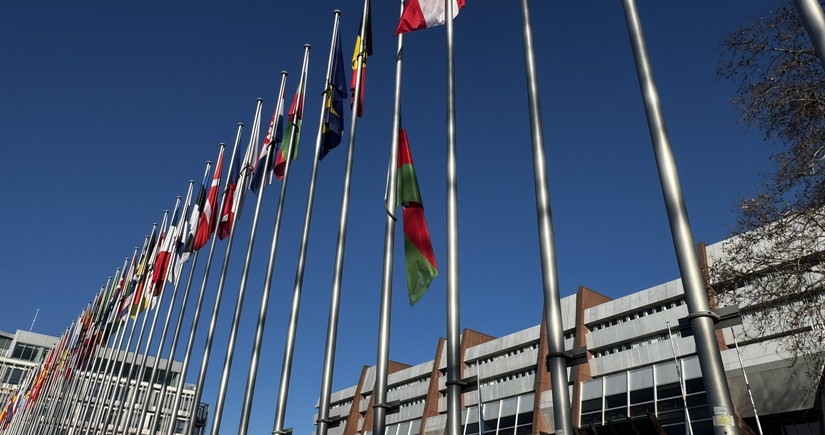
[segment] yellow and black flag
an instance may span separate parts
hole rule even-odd
[[[372,41],[370,1],[367,0],[365,6],[365,12],[360,22],[358,34],[356,38],[352,60],[352,66],[351,89],[352,93],[351,102],[351,109],[354,102],[355,96],[358,95],[358,117],[363,116],[366,65],[367,58],[372,55]],[[362,55],[361,70],[361,83],[360,92],[356,92],[356,85],[359,53]],[[362,34],[364,39],[363,44],[363,52],[362,49]],[[364,19],[365,14],[366,20]]]

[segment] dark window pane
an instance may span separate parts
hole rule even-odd
[[[501,416],[499,424],[499,428],[507,428],[514,427],[516,423],[516,417],[517,416],[514,415],[510,416]]]
[[[606,396],[606,407],[611,408],[625,406],[627,405],[627,396],[625,393],[617,394]]]
[[[649,414],[655,414],[655,404],[652,402],[640,405],[635,405],[631,406],[631,416],[643,416]]]
[[[533,421],[533,411],[529,411],[529,412],[522,413],[518,415],[517,423],[519,426],[528,425],[526,424],[532,425]]]
[[[516,435],[531,435],[532,433],[532,424],[528,424],[528,425],[519,426],[516,430]]]
[[[698,420],[711,418],[710,408],[707,406],[702,406],[694,408],[689,408],[689,413],[691,420]]]
[[[665,428],[666,433],[669,435],[686,435],[687,433],[686,428],[684,424],[678,424]],[[696,432],[694,429],[694,433],[706,433],[704,432]],[[711,431],[707,433],[713,433],[712,429]]]
[[[595,413],[587,414],[583,414],[581,417],[581,426],[587,426],[591,424],[597,425],[601,424],[601,415],[600,411]]]
[[[485,420],[484,422],[484,426],[485,430],[494,430],[496,429],[497,421],[495,420]]]
[[[660,400],[658,404],[659,413],[670,411],[683,409],[683,403],[681,398],[674,398],[676,399]]]
[[[632,404],[645,402],[654,401],[653,388],[645,388],[647,389],[635,390],[630,392],[630,399]]]
[[[679,410],[671,412],[664,413],[660,412],[658,416],[658,421],[659,419],[660,424],[665,425],[677,423],[684,422],[684,410]]]
[[[618,420],[627,418],[627,412],[626,408],[617,408],[619,409],[607,410],[605,413],[605,418],[607,421]]]
[[[657,392],[659,400],[667,398],[676,397],[681,397],[681,389],[679,383],[672,383],[670,384],[662,385],[657,387]]]
[[[702,378],[698,378],[685,381],[685,387],[688,394],[692,393],[701,392],[705,391],[703,380]]]
[[[598,399],[593,399],[582,401],[581,408],[581,412],[584,413],[603,409],[602,408],[602,402],[601,398],[596,398]]]
[[[707,405],[707,396],[703,393],[699,393],[701,394],[696,394],[687,396],[687,401],[688,407],[699,406],[703,406]]]

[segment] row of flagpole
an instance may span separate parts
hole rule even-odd
[[[286,73],[283,73],[273,118],[263,147],[256,154],[263,102],[258,100],[249,142],[242,160],[239,147],[243,125],[239,124],[223,195],[217,200],[225,147],[221,145],[208,197],[204,202],[204,183],[191,212],[192,182],[182,205],[178,197],[170,222],[167,211],[159,227],[155,226],[140,250],[136,249],[65,333],[43,362],[25,381],[30,397],[17,415],[6,416],[8,434],[53,433],[65,427],[85,435],[105,431],[113,420],[114,430],[150,425],[154,430],[168,398],[162,385],[154,415],[149,417],[149,407],[174,308],[179,307],[165,370],[171,370],[194,275],[199,249],[210,244],[181,370],[172,400],[166,433],[173,434],[184,382],[190,365],[217,238],[227,241],[194,393],[193,407],[201,402],[217,326],[235,232],[246,191],[253,183],[257,197],[210,432],[219,434],[264,190],[273,170],[282,181],[238,431],[240,435],[248,432],[290,165],[297,153],[310,47],[306,45],[297,93],[289,112],[287,139],[282,136]],[[679,184],[634,1],[624,0],[625,14],[674,241],[710,407],[714,410],[714,433],[738,434],[732,418],[733,410],[714,336],[713,326]],[[568,388],[567,355],[564,346],[544,143],[528,0],[522,0],[526,72],[545,315],[548,323],[549,352],[546,363],[551,376],[556,433],[573,434]],[[460,399],[462,391],[459,318],[457,172],[453,46],[453,20],[464,0],[444,0],[442,23],[446,26],[447,72],[446,119],[447,251],[446,286],[447,434],[460,433]],[[339,31],[339,13],[336,9],[298,259],[273,428],[275,434],[288,433],[284,425],[319,161],[341,141],[344,129],[342,103],[347,96]],[[364,67],[370,49],[370,2],[365,0],[354,58],[350,128],[338,230],[317,423],[317,435],[326,435],[330,425],[329,410],[335,355],[357,119],[362,114]],[[391,145],[387,180],[384,254],[379,315],[373,430],[383,434],[388,406],[386,400],[393,255],[401,160],[402,125],[400,104],[404,32],[418,29],[398,30]],[[142,403],[136,407],[162,304],[168,303]],[[180,303],[177,295],[183,264],[191,256],[190,271]],[[196,412],[188,410],[186,433],[193,431]],[[167,302],[163,288],[169,275],[173,288]],[[17,408],[22,398],[19,393],[10,399]],[[186,250],[193,238],[200,247]],[[41,393],[53,400],[36,402]],[[401,0],[402,18],[407,7]],[[204,181],[211,168],[207,162]]]

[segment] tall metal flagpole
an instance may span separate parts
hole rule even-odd
[[[292,347],[294,343],[295,329],[297,325],[297,320],[298,306],[300,302],[300,292],[297,290],[298,300],[293,298],[292,309],[289,322],[289,327],[285,346],[284,357],[276,407],[276,413],[273,434],[278,433],[283,429],[283,420],[285,409],[289,378],[289,372],[291,368],[292,356]],[[300,78],[298,87],[300,100],[296,104],[302,107],[305,94],[304,90],[307,78],[310,44],[304,44],[304,54]],[[285,165],[282,190],[282,197],[279,202],[279,206],[283,203],[285,198],[283,196],[285,192],[291,165],[291,158],[287,158]],[[289,137],[289,147],[290,155],[295,152],[296,140],[300,130],[293,130],[293,134]],[[315,176],[315,168],[317,168],[317,157],[313,166],[313,174],[311,184],[311,189],[314,189]],[[308,225],[305,223],[304,232],[308,235]],[[271,277],[265,281],[267,286],[270,286]],[[274,255],[272,255],[270,261],[274,260]],[[302,239],[303,243],[307,240]]]
[[[147,322],[152,310],[159,307],[146,306],[138,338],[134,349],[132,361],[128,364],[126,373],[121,372],[116,384],[115,399],[103,417],[104,428],[108,423],[111,413],[115,411],[114,424],[115,431],[119,430],[121,421],[123,421],[123,414],[127,413],[131,414],[132,405],[127,408],[129,398],[138,394],[142,377],[143,367],[146,353],[151,342],[151,337],[154,330],[155,321]],[[169,211],[165,209],[163,219],[159,228],[159,232],[151,252],[147,259],[143,276],[143,291],[140,296],[141,299],[136,299],[140,307],[144,303],[142,299],[146,297],[146,292],[151,291],[151,272],[161,241],[161,236],[166,229]],[[143,342],[143,337],[146,331],[147,323],[151,324],[146,342],[146,349],[143,354],[139,353],[140,347]],[[124,378],[124,389],[120,389],[120,378]],[[135,386],[131,387],[133,372],[135,377]],[[96,430],[98,422],[96,420],[92,430]],[[153,318],[156,319],[158,311],[156,309]],[[142,362],[138,364],[138,358],[141,358]],[[127,423],[124,428],[129,428]]]
[[[240,283],[231,326],[223,368],[213,415],[212,435],[218,435],[220,431],[220,426],[234,353],[246,289],[257,227],[266,182],[262,179],[258,189],[255,208]],[[259,126],[262,106],[262,100],[259,97],[255,123]],[[251,136],[257,145],[259,127],[254,127]],[[264,162],[264,175],[269,167],[269,163],[271,159],[267,158]],[[281,89],[285,86],[282,82]],[[284,74],[282,81],[286,79]]]
[[[447,416],[446,431],[447,435],[459,435],[461,427],[461,393],[460,366],[462,362],[460,351],[460,302],[458,244],[457,190],[457,160],[455,121],[455,85],[453,51],[453,20],[455,0],[445,0],[447,49],[446,105],[447,105],[446,124],[447,136],[446,159],[447,221],[446,226],[447,240],[446,299],[447,313],[447,337],[446,346],[447,378],[446,382],[447,394]]]
[[[286,340],[277,402],[275,419],[273,425],[273,434],[287,434],[284,430],[284,423],[297,327],[309,235],[317,175],[324,123],[327,93],[331,91],[329,85],[332,67],[332,63],[335,46],[335,37],[337,33],[340,11],[336,9],[334,13],[334,24],[322,99],[319,123],[316,139],[315,151],[313,160],[303,227],[295,276],[292,302]]]
[[[347,159],[345,168],[344,183],[335,258],[326,343],[319,404],[319,411],[316,430],[317,435],[326,435],[329,424],[329,411],[336,346],[341,288],[342,284],[343,264],[346,239],[349,204],[356,131],[362,81],[362,70],[364,46],[365,42],[364,31],[366,24],[367,0],[365,0],[364,19],[361,31],[361,49],[357,58],[357,70],[351,114],[351,128],[349,134]]]
[[[534,182],[542,275],[545,317],[547,322],[548,344],[547,366],[551,377],[555,429],[557,434],[573,435],[573,428],[571,406],[568,388],[567,362],[565,356],[559,286],[551,211],[549,188],[539,93],[533,45],[532,30],[528,0],[522,0],[523,30],[525,57],[525,63],[532,144]]]
[[[373,433],[380,434],[385,433],[385,424],[388,407],[387,402],[387,396],[390,326],[391,322],[392,288],[395,241],[395,229],[396,219],[394,215],[397,208],[397,183],[398,149],[401,105],[400,101],[403,53],[403,34],[398,34],[397,39],[397,47],[394,94],[393,118],[386,198],[386,209],[384,243],[384,253],[382,269],[382,273],[376,365],[376,372],[373,393],[375,398],[373,408]],[[400,0],[400,13],[403,14],[405,0]]]
[[[141,360],[135,381],[135,386],[132,390],[126,410],[127,415],[124,425],[124,431],[129,432],[133,418],[135,414],[134,410],[137,398],[139,394],[143,377],[151,347],[157,322],[163,301],[164,294],[160,291],[160,294],[156,296],[152,294],[152,298],[157,297],[157,303],[155,307],[149,307],[149,309],[154,309],[154,313],[144,350],[141,356]],[[144,401],[150,400],[153,387],[153,379],[149,378],[147,385],[146,392],[144,396]],[[162,245],[163,231],[158,240],[158,246],[155,252],[155,267],[156,265],[158,252]],[[153,293],[160,290],[156,289],[149,280],[147,283],[149,292]],[[178,195],[173,213],[177,212],[181,199]],[[165,237],[172,237],[168,232],[168,228],[172,226],[170,222],[168,225],[164,224],[166,235]],[[161,289],[165,285],[165,281],[160,283]],[[170,305],[174,303],[174,300],[170,300]],[[164,325],[163,329],[165,333],[166,325]],[[163,341],[163,337],[161,337],[161,344]],[[143,429],[138,428],[139,432]],[[167,321],[169,316],[167,314]]]
[[[659,99],[647,53],[641,25],[634,0],[623,0],[629,34],[655,155],[666,208],[682,280],[698,357],[708,399],[708,406],[713,416],[713,426],[715,435],[738,435],[740,432],[734,421],[733,406],[715,334],[714,320],[715,314],[711,311],[691,231],[677,171],[660,105]]]
[[[170,353],[167,359],[169,365],[174,363],[175,356],[182,325],[189,299],[190,292],[194,277],[199,251],[195,251],[192,259],[181,305],[176,323],[171,346]],[[162,394],[159,400],[158,409],[165,409],[165,406],[170,396],[166,394]],[[170,409],[169,414],[169,422],[174,426],[177,414],[175,409]],[[187,209],[183,214],[184,222],[188,222],[190,201],[187,199]],[[178,378],[178,386],[181,386],[184,381],[184,375],[181,373]],[[181,230],[182,235],[186,235],[188,230],[185,223]],[[206,172],[203,178],[206,179],[211,163],[207,162]],[[174,279],[176,284],[180,277],[177,275]],[[154,427],[160,424],[160,420]]]
[[[173,289],[160,337],[159,342],[150,373],[149,382],[139,415],[137,427],[141,428],[145,427],[149,404],[154,402],[152,398],[155,382],[155,377],[159,369],[161,359],[172,314],[177,298],[179,280],[173,280]],[[183,210],[179,215],[177,205],[172,217],[178,216],[178,222],[171,223],[176,226],[174,233],[166,235],[172,238],[168,245],[170,251],[166,273],[159,285],[158,293],[162,291],[166,283],[174,272],[177,250],[177,242],[184,229],[189,206],[191,200],[194,181],[190,180],[186,197],[183,204]],[[161,407],[165,394],[165,381],[160,383],[154,421],[149,427],[153,429],[159,422]],[[187,292],[181,303],[181,313],[186,303]],[[171,358],[167,362],[167,373],[171,368],[172,362]],[[174,334],[175,346],[177,339],[177,330]]]
[[[288,170],[291,158],[287,158],[284,179],[282,184],[276,213],[275,224],[271,243],[269,260],[267,265],[266,274],[254,339],[246,386],[239,424],[238,434],[247,435],[249,422],[262,343],[271,286],[271,281],[274,270],[274,260],[277,249],[278,239],[286,190]],[[268,145],[270,158],[266,160],[264,167],[264,177],[274,169],[269,166],[270,161],[274,162],[274,155],[276,151],[274,145],[275,140],[274,133],[279,127],[277,123],[284,121],[277,116],[273,124],[271,140]],[[287,71],[281,71],[282,77],[275,113],[279,115],[283,113],[284,96]],[[263,178],[259,187],[259,200],[263,193],[264,183]]]
[[[821,64],[825,69],[825,14],[818,0],[793,0],[802,20],[809,37],[813,44],[815,53],[819,59]]]
[[[61,394],[66,398],[54,417],[53,424],[59,428],[70,425],[67,420],[67,413],[70,417],[74,410],[74,402],[78,400],[77,396],[84,384],[86,378],[85,374],[80,373],[79,358],[83,353],[82,343],[75,343],[76,348],[73,352],[75,357],[71,364],[76,366],[71,380],[66,392]],[[111,358],[112,353],[119,347],[124,336],[125,329],[117,328],[111,347],[104,343],[104,348],[95,352],[107,361]],[[115,282],[122,281],[122,277],[126,276],[127,269],[130,264],[130,259],[125,257],[122,273]],[[110,335],[115,322],[107,323],[107,332],[103,335]],[[139,248],[135,247],[133,253],[132,261],[137,256]],[[125,288],[122,288],[117,307],[119,308],[119,303],[122,299]],[[102,362],[97,364],[96,360],[94,365],[99,366]],[[101,380],[104,376],[103,373],[100,374]],[[95,360],[98,359],[96,355]]]
[[[116,359],[120,357],[121,349],[119,345],[114,356],[107,361],[106,366],[102,375],[102,382],[97,389],[97,394],[93,395],[97,401],[107,401],[111,387],[113,377],[115,380],[115,386],[119,386],[122,375],[122,365],[126,364],[127,359],[130,346],[137,328],[137,318],[135,317],[132,321],[127,341],[125,347],[122,364],[115,378],[115,373]],[[78,423],[80,424],[79,430],[83,429],[87,423],[85,417],[87,409],[91,402],[92,398],[84,391],[80,397],[87,397],[85,404],[81,407],[81,411],[79,415],[79,422],[74,422],[73,427]],[[152,237],[153,238],[158,225],[154,223],[150,234],[145,237],[143,246],[139,259],[149,251]],[[97,417],[99,408],[95,408],[92,417],[88,422],[91,426]],[[88,374],[90,381],[93,376],[97,378],[97,366]],[[109,403],[111,409],[114,405],[114,400]],[[75,433],[74,428],[70,428],[71,433]]]
[[[179,410],[182,391],[189,365],[204,298],[216,242],[218,235],[218,231],[215,231],[212,235],[208,254],[201,285],[196,303],[191,326],[189,330],[189,335],[186,346],[184,358],[179,376],[179,380],[176,387],[166,431],[167,435],[173,434]],[[234,163],[234,154],[237,150],[240,140],[243,124],[238,123],[235,143],[230,161]],[[194,274],[196,262],[200,251],[195,251],[195,253],[190,271],[189,281],[191,282]],[[224,202],[227,194],[228,178],[224,190],[221,196],[220,205]],[[193,402],[190,409],[196,410],[199,404],[198,400]],[[195,413],[191,411],[185,427],[188,427],[189,422]],[[219,154],[223,155],[224,144],[221,144],[221,150]],[[230,162],[230,164],[229,174],[232,170]],[[185,428],[184,434],[188,433]],[[208,174],[209,166],[206,171]]]
[[[230,232],[227,242],[212,313],[208,330],[203,354],[196,384],[195,394],[192,402],[194,407],[198,406],[201,400],[212,345],[217,324],[217,320],[228,268],[238,215],[236,215],[230,226]],[[247,167],[241,167],[239,171],[240,176],[236,186],[235,195],[241,195],[246,187],[245,180],[248,171]],[[196,413],[191,411],[184,434],[189,434],[193,432]],[[208,272],[212,257],[211,253],[215,242],[213,237],[213,245],[210,249],[210,253],[201,291],[203,293],[207,280]],[[241,124],[239,124],[238,133],[232,162],[237,151],[241,130]],[[253,132],[259,128],[257,116],[252,125]],[[247,148],[255,146],[254,135],[250,135],[250,141]],[[176,392],[176,403],[180,395]],[[187,358],[191,352],[187,349]],[[195,336],[191,335],[190,341]],[[173,406],[175,413],[177,408]],[[257,108],[256,114],[260,112]],[[236,210],[236,214],[241,211]]]
[[[666,322],[666,329],[667,329],[675,366],[680,386],[681,395],[686,422],[687,431],[688,435],[693,435],[693,430],[687,403],[684,379],[682,372],[680,360],[678,358],[672,333],[669,322]]]
[[[734,331],[732,327],[730,329],[731,335],[734,341],[735,346],[738,359],[748,393],[752,408],[754,413],[754,417],[756,421],[759,435],[763,435],[763,431],[762,429],[760,420],[752,393],[752,392],[745,369],[743,363],[738,342]]]

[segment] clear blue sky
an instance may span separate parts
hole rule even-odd
[[[292,169],[250,433],[268,433],[271,429],[334,9],[342,9],[341,32],[346,57],[350,55],[362,2],[318,0],[303,2],[66,2],[62,1],[6,2],[0,7],[0,139],[3,151],[2,260],[0,264],[0,330],[27,329],[39,308],[35,331],[59,336],[180,194],[190,179],[200,180],[205,160],[215,160],[219,142],[233,143],[237,121],[251,125],[256,97],[264,98],[264,118],[272,113],[281,69],[289,71],[288,95],[296,88],[304,42],[312,45],[301,156]],[[615,298],[679,277],[620,2],[532,2],[532,9],[561,292],[568,296],[581,284]],[[542,301],[524,72],[520,9],[515,2],[469,1],[455,22],[461,308],[461,327],[501,336],[539,323]],[[731,1],[657,2],[641,0],[639,9],[696,240],[711,243],[726,237],[739,196],[757,191],[773,146],[742,125],[729,101],[737,85],[715,79],[723,35],[778,4],[774,1]],[[362,365],[374,365],[384,225],[383,194],[390,137],[397,6],[392,2],[373,1],[375,51],[368,66],[365,113],[358,126],[334,385],[335,391],[356,384]],[[390,358],[414,365],[432,358],[438,337],[445,336],[445,29],[417,31],[406,38],[403,108],[436,255],[443,272],[417,306],[407,304],[401,250],[397,255]],[[343,144],[321,162],[286,424],[301,434],[310,433],[320,382],[345,156]],[[236,432],[272,230],[278,189],[270,188],[265,196],[222,431]],[[203,400],[214,404],[254,203],[248,200],[237,238]],[[195,379],[206,327],[200,327],[189,383]],[[211,310],[218,273],[214,268],[205,311]]]

